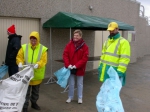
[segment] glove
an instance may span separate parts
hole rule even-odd
[[[34,69],[37,69],[38,68],[38,64],[35,64],[34,67]]]
[[[69,64],[68,69],[72,69],[72,65],[70,65]]]
[[[72,69],[76,69],[76,68],[75,64],[73,67],[72,65]]]
[[[19,69],[20,68],[23,68],[23,66],[21,62],[18,64]]]

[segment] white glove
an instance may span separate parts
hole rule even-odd
[[[34,69],[37,69],[38,68],[38,64],[35,64],[34,67]]]
[[[72,65],[70,65],[69,64],[68,69],[72,69]]]
[[[76,68],[75,64],[73,67],[72,65],[72,69],[76,69]]]
[[[21,62],[18,64],[19,69],[20,68],[23,68],[23,66]]]

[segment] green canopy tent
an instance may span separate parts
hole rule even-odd
[[[130,25],[120,21],[113,19],[108,18],[104,18],[93,16],[84,15],[80,14],[77,14],[65,12],[58,12],[58,13],[48,20],[43,24],[43,28],[50,28],[50,50],[51,48],[50,52],[51,52],[50,54],[52,55],[51,36],[51,28],[70,29],[70,39],[71,37],[71,29],[76,29],[93,30],[106,30],[108,26],[109,23],[113,21],[113,22],[117,22],[119,26],[119,30],[127,31],[131,31],[134,30],[134,27]],[[53,79],[55,83],[55,80],[52,75],[52,57],[51,55],[50,61],[51,59],[51,76],[47,83],[47,84],[49,83],[53,83]]]
[[[117,22],[119,26],[119,29],[122,30],[134,30],[134,27],[130,25],[120,21],[114,19],[106,18],[97,17],[93,16],[89,16],[80,14],[77,14],[65,12],[58,12],[58,13],[48,20],[43,24],[43,28],[73,28],[77,29],[77,28],[81,29],[98,30],[106,30],[109,23],[113,21],[113,22]]]

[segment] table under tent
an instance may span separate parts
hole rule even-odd
[[[59,29],[70,29],[70,37],[69,37],[71,40],[71,31],[72,29],[91,30],[95,31],[99,30],[100,31],[107,30],[108,24],[113,21],[113,22],[117,22],[119,26],[119,30],[126,31],[132,31],[134,30],[134,26],[132,26],[123,22],[114,19],[98,17],[94,16],[90,16],[81,14],[70,13],[66,12],[58,12],[58,13],[48,20],[43,24],[43,28],[49,28],[50,30],[50,55],[53,55],[52,50],[52,42],[51,40],[53,36],[52,35],[52,28]],[[52,56],[50,56],[50,77],[46,84],[52,83],[56,82],[56,81],[53,75],[52,71],[53,67],[52,62]],[[99,60],[99,58],[100,56],[96,57],[89,57],[89,61]],[[63,62],[63,60],[62,60],[58,60],[56,61]]]

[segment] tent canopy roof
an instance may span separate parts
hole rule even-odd
[[[130,30],[130,31],[134,30],[134,27],[130,25],[120,21],[113,19],[108,18],[104,18],[93,16],[84,15],[80,14],[77,14],[65,12],[58,12],[58,13],[48,20],[43,24],[43,28],[68,28],[77,29],[77,28],[81,29],[98,30],[106,30],[108,26],[109,23],[113,21],[113,22],[117,22],[119,26],[119,30]]]

